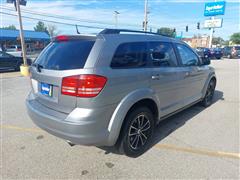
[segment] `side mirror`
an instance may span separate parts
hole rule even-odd
[[[201,57],[202,63],[202,65],[210,65],[211,63],[211,61],[209,57]]]

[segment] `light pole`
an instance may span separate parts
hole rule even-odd
[[[212,42],[214,30],[214,28],[211,28],[210,32],[209,43],[209,48],[213,47],[212,46]],[[213,20],[214,20],[214,17],[210,18]]]
[[[117,30],[118,26],[118,15],[121,14],[117,11],[114,11],[115,23],[115,27]]]
[[[148,17],[148,0],[145,0],[144,14],[144,29],[143,27],[144,31],[147,31]]]
[[[19,23],[20,27],[20,37],[22,49],[23,60],[24,64],[22,65],[27,66],[26,54],[25,43],[23,31],[23,27],[22,22],[21,13],[19,0],[16,0],[16,6],[18,14]]]
[[[23,30],[22,19],[21,14],[20,5],[22,5],[26,6],[26,1],[24,0],[7,0],[7,3],[14,3],[16,10],[17,10],[19,23],[20,28],[19,33],[20,31],[20,37],[22,50],[23,62],[23,66],[20,66],[21,72],[22,75],[27,76],[29,75],[28,68],[27,60],[26,55],[26,50],[24,37]]]
[[[211,28],[209,40],[209,48],[213,47],[212,46],[213,32],[214,34],[214,28]],[[211,19],[214,20],[215,19],[213,15]],[[217,2],[217,0],[213,0],[216,2]]]

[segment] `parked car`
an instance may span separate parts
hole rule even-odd
[[[229,58],[229,59],[232,58],[240,58],[240,46],[227,46],[223,48],[223,56]]]
[[[110,29],[105,29],[96,36],[81,35],[75,36],[57,36],[40,54],[30,69],[32,89],[26,101],[28,113],[36,125],[50,133],[66,140],[72,145],[77,144],[100,146],[114,146],[130,157],[137,157],[146,151],[150,146],[156,124],[162,120],[190,106],[199,102],[206,107],[212,103],[216,81],[215,70],[207,65],[211,62],[202,59],[185,43],[179,40],[155,34],[138,31]]]
[[[199,56],[207,58],[211,56],[210,51],[210,50],[211,49],[202,47],[198,47],[197,46],[196,51],[199,55]]]
[[[17,45],[10,45],[12,46],[8,46],[6,50],[6,52],[14,56],[18,57],[22,57],[22,51],[21,46]]]
[[[21,57],[16,57],[12,55],[2,51],[0,51],[0,71],[11,70],[16,70],[16,71],[20,69],[20,65],[23,64],[23,58]],[[28,65],[31,65],[31,61],[32,60],[28,59],[27,60]]]
[[[211,48],[210,51],[210,58],[213,59],[221,59],[222,55],[223,57],[222,49],[220,48]]]

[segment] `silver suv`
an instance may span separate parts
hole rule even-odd
[[[58,36],[43,50],[30,69],[32,89],[26,101],[28,113],[36,125],[54,135],[75,144],[102,146],[114,146],[129,157],[137,157],[146,151],[150,144],[156,124],[165,118],[198,102],[205,106],[209,106],[211,104],[216,84],[216,79],[214,69],[208,66],[211,61],[202,59],[186,44],[179,40],[147,32],[113,29],[106,29],[95,36],[86,35],[66,36]]]

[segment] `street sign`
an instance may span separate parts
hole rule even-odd
[[[222,26],[222,24],[223,20],[221,19],[208,19],[210,20],[205,20],[204,25],[205,28],[221,28]]]
[[[224,15],[225,11],[225,7],[226,3],[225,1],[220,1],[218,2],[213,2],[205,3],[204,16],[213,16],[220,15]]]

